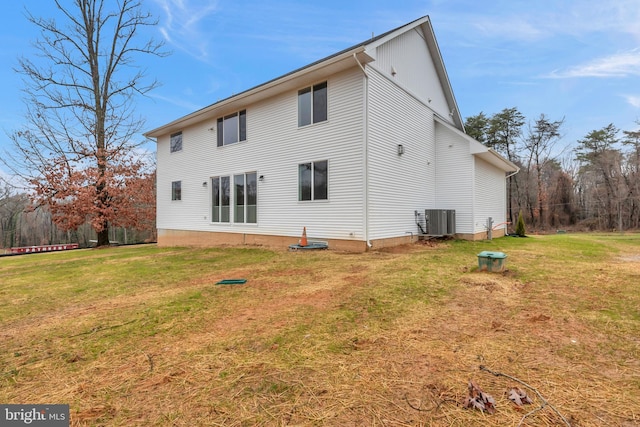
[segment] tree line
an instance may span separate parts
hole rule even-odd
[[[82,247],[91,247],[97,244],[97,234],[88,217],[83,222],[69,227],[67,222],[62,218],[56,218],[54,213],[45,205],[38,205],[34,203],[34,199],[24,192],[18,191],[12,186],[5,183],[0,185],[0,248],[4,248],[71,243],[77,243]],[[156,210],[155,199],[155,173],[149,173],[140,176],[134,192],[131,187],[130,197],[135,200],[126,217],[122,218],[117,222],[109,225],[109,239],[111,243],[122,244],[140,243],[155,241],[157,237],[155,219]]]
[[[492,115],[487,115],[482,112],[465,120],[466,133],[501,154],[520,168],[520,172],[507,180],[508,208],[508,220],[515,225],[519,213],[522,213],[529,227],[540,231],[564,228],[587,230],[623,230],[640,228],[640,130],[621,130],[612,124],[591,131],[577,141],[573,149],[561,145],[565,118],[554,120],[542,114],[534,119],[527,119],[516,107],[504,109]]]

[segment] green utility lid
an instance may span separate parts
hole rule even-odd
[[[507,257],[506,253],[500,252],[486,251],[482,251],[482,252],[478,254],[478,257],[484,258],[499,259],[503,259]]]
[[[220,281],[215,284],[217,285],[230,285],[243,284],[247,282],[247,279],[223,279],[225,280],[220,280]]]

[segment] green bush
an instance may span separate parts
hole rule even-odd
[[[525,237],[525,225],[522,213],[522,211],[520,211],[518,217],[517,223],[515,231],[516,235],[520,236],[521,237]]]

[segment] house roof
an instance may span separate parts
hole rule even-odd
[[[240,108],[249,103],[255,102],[285,91],[299,88],[304,81],[311,81],[331,73],[335,73],[351,67],[355,65],[354,56],[361,65],[374,61],[372,53],[376,47],[405,32],[420,26],[423,32],[447,101],[452,110],[451,118],[458,129],[464,131],[463,121],[459,112],[436,39],[428,15],[414,21],[357,44],[341,51],[242,92],[231,96],[145,133],[146,137],[154,138],[177,131],[189,125],[208,119],[212,119],[236,108]]]

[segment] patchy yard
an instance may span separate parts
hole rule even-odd
[[[247,248],[207,249],[130,247],[32,255],[0,259],[0,403],[69,403],[73,425],[194,425],[487,426],[558,426],[640,426],[640,235],[569,235],[497,239],[490,242],[444,242],[432,245],[419,244],[358,255],[330,251],[303,253]],[[470,379],[495,399],[495,414],[463,408]],[[508,272],[500,273],[478,272],[476,254],[485,250],[506,252]],[[507,393],[516,385],[525,391],[534,403],[520,407],[510,401]],[[244,285],[215,285],[220,279],[247,278]],[[479,366],[513,377],[494,376]],[[550,404],[541,409],[541,396]]]

